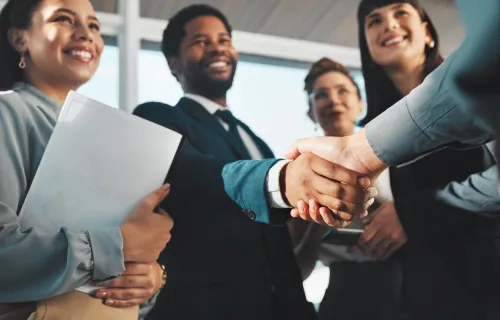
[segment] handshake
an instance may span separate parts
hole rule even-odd
[[[367,215],[367,210],[374,202],[377,191],[374,186],[376,179],[387,166],[376,156],[369,144],[363,130],[354,136],[340,137],[318,137],[298,140],[286,154],[287,158],[292,159],[281,172],[280,182],[282,195],[293,208],[291,216],[333,227],[345,227],[352,221]]]

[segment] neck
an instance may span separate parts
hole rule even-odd
[[[26,77],[25,81],[34,87],[43,92],[53,99],[63,104],[70,90],[74,90],[77,91],[78,87],[67,84],[57,84],[44,81],[38,78],[32,77]]]
[[[386,73],[400,93],[405,96],[422,82],[424,65],[425,61],[425,57],[422,58],[411,63],[392,66],[385,68]]]
[[[222,107],[227,107],[227,100],[226,95],[224,95],[220,97],[212,97],[196,92],[193,90],[185,89],[184,92],[187,93],[202,96],[205,98],[210,100],[216,103]]]
[[[350,136],[351,135],[354,133],[354,128],[351,129],[337,130],[335,130],[325,131],[325,136],[338,137]]]

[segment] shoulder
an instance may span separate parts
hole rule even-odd
[[[4,125],[6,121],[17,123],[26,123],[30,117],[30,109],[34,107],[27,103],[18,92],[12,90],[8,91],[0,91],[0,120]]]
[[[179,128],[182,124],[187,122],[187,116],[180,108],[163,103],[159,102],[148,102],[138,105],[132,113],[137,116],[168,128]]]
[[[175,107],[164,103],[158,102],[147,102],[137,106],[134,110],[132,114],[142,117],[159,116],[166,115],[175,115],[179,114],[179,110]]]

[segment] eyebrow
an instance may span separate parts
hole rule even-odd
[[[194,40],[198,38],[204,38],[209,37],[205,34],[201,33],[196,33],[189,39]],[[230,36],[229,33],[225,32],[222,32],[217,35],[219,36]]]
[[[73,16],[77,16],[76,12],[75,12],[72,10],[65,8],[59,8],[53,13],[65,13],[69,14]],[[91,20],[95,20],[95,21],[99,22],[98,18],[94,16],[90,15],[87,18]]]
[[[376,12],[372,12],[365,18],[368,19],[369,19],[381,16],[380,15],[380,13]],[[400,4],[394,4],[389,8],[392,10],[398,9],[402,7],[404,4],[402,3],[398,3]]]
[[[340,88],[351,89],[352,87],[351,85],[345,84],[340,84],[330,87],[319,87],[314,91],[316,92],[324,90],[336,89]]]

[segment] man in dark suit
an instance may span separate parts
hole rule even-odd
[[[306,199],[312,195],[333,208],[338,208],[339,217],[349,218],[348,212],[358,214],[365,210],[372,191],[366,188],[354,188],[360,176],[340,167],[334,167],[316,156],[308,155],[296,162],[272,159],[273,155],[268,146],[227,109],[226,92],[230,89],[239,56],[232,45],[231,28],[226,18],[216,9],[201,4],[184,8],[170,19],[163,36],[162,47],[172,73],[182,85],[185,95],[174,108],[160,103],[147,103],[140,106],[133,112],[137,115],[183,134],[185,141],[168,177],[173,190],[163,205],[173,216],[175,223],[171,241],[159,260],[167,266],[168,282],[159,297],[149,318],[174,320],[181,319],[243,319],[253,320],[296,319],[307,320],[315,317],[313,307],[305,299],[300,273],[297,267],[288,233],[284,223],[289,215],[289,203],[296,203],[296,199]],[[349,182],[349,186],[335,181]]]

